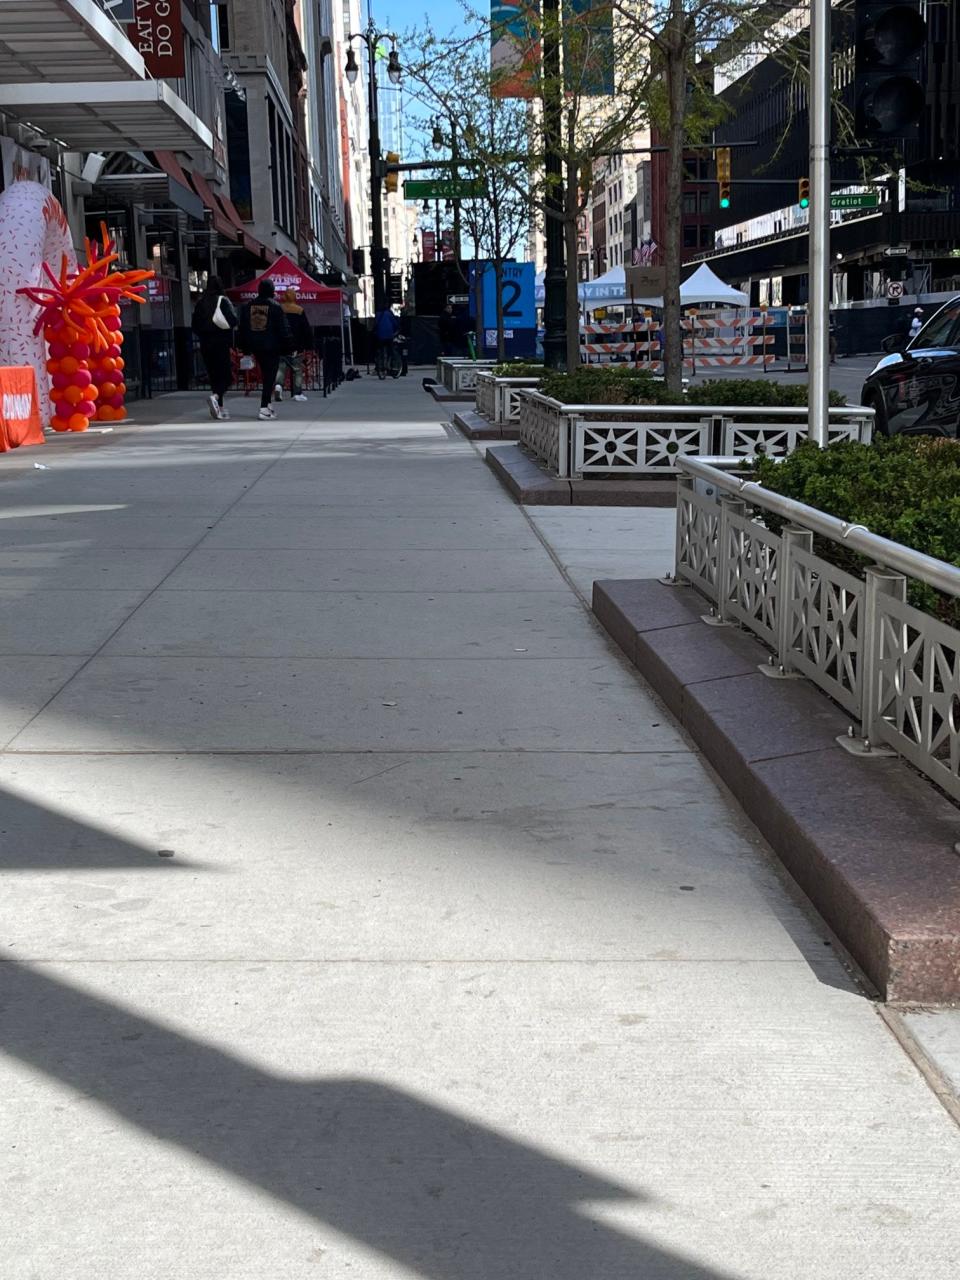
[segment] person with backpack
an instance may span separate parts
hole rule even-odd
[[[286,370],[290,371],[292,399],[304,403],[308,398],[303,392],[303,353],[313,347],[313,332],[305,313],[304,308],[297,303],[297,295],[295,289],[287,289],[282,296],[281,307],[287,319],[291,334],[291,347],[281,358],[281,380],[274,389],[277,401],[282,398],[283,382],[286,376]]]
[[[192,330],[198,339],[202,360],[207,372],[211,391],[208,401],[211,416],[216,420],[227,421],[230,417],[224,406],[224,397],[232,382],[232,362],[231,355],[238,318],[233,306],[225,295],[222,281],[217,276],[209,276],[206,286],[195,307],[192,319]]]
[[[259,416],[260,420],[270,420],[277,416],[272,404],[281,359],[291,348],[290,328],[285,313],[275,299],[275,287],[270,279],[260,279],[256,299],[241,307],[238,341],[241,351],[256,358],[260,367],[262,378],[261,402]]]

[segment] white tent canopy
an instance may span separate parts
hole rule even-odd
[[[626,302],[628,298],[626,283],[625,270],[623,266],[616,266],[595,279],[583,282],[578,289],[579,299],[586,309]]]
[[[712,303],[724,306],[745,307],[749,305],[748,295],[724,283],[706,263],[702,263],[680,287],[680,300],[682,307]],[[598,278],[581,283],[578,288],[579,300],[586,311],[609,305],[625,305],[631,302],[624,266],[612,268]],[[639,306],[663,307],[663,298],[659,297],[638,297],[635,302]],[[543,303],[543,275],[539,274],[536,281],[536,298],[538,305]]]
[[[704,303],[715,303],[738,307],[745,307],[749,305],[749,299],[746,294],[724,283],[710,268],[706,263],[702,263],[693,274],[681,284],[680,293],[681,305],[694,305]]]

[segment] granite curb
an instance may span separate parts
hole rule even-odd
[[[515,441],[519,439],[519,427],[515,425],[504,425],[493,423],[475,411],[459,410],[452,415],[454,424],[468,440],[498,440]]]
[[[835,740],[845,732],[850,718],[808,681],[767,679],[758,669],[767,662],[768,651],[739,628],[709,627],[701,619],[707,605],[691,588],[667,586],[655,581],[596,581],[593,606],[597,618],[698,745],[795,880],[884,999],[896,1003],[938,1004],[960,1000],[960,860],[954,847],[960,836],[960,811],[909,766],[895,758],[865,760],[845,753]]]
[[[670,508],[676,506],[676,479],[673,475],[663,479],[623,479],[617,478],[561,479],[552,475],[517,443],[486,449],[486,462],[512,495],[521,503],[536,505],[604,506]]]

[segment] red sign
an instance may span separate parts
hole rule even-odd
[[[128,26],[129,38],[143,58],[148,72],[158,79],[175,79],[185,76],[184,38],[180,0],[135,0],[134,19]]]
[[[44,444],[37,393],[35,370],[29,366],[0,367],[0,452],[24,445]]]
[[[455,260],[455,256],[454,234],[452,229],[446,229],[442,231],[441,253],[443,261],[451,261]]]
[[[425,230],[422,233],[422,258],[423,262],[434,262],[436,259],[436,232]]]

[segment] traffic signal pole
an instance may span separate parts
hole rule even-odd
[[[811,0],[810,107],[810,165],[809,255],[808,358],[809,379],[808,398],[808,439],[825,448],[829,438],[829,376],[830,268],[829,245],[830,219],[831,36],[830,27],[830,0]]]

